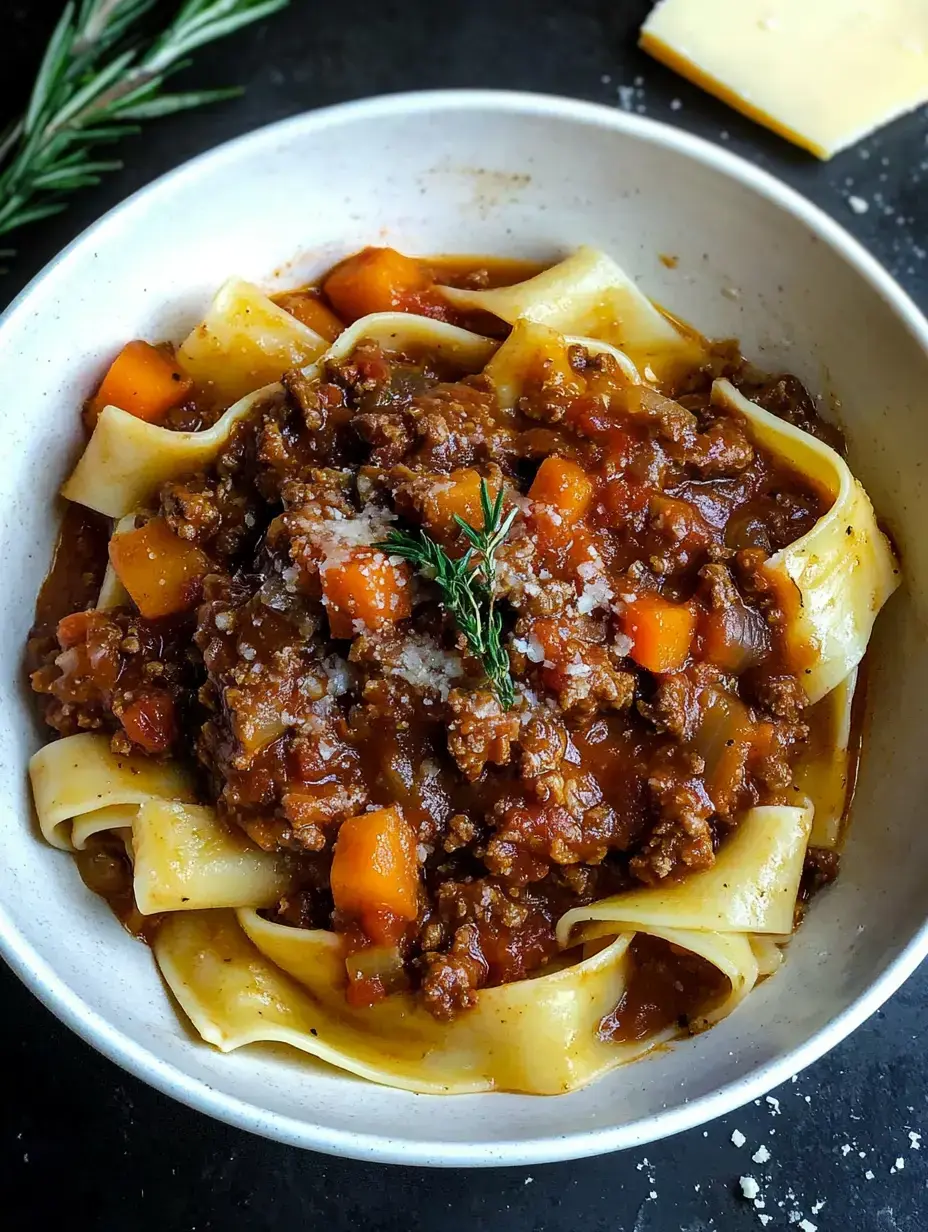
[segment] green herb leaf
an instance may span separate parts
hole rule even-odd
[[[156,6],[154,0],[68,0],[46,47],[24,115],[10,124],[0,137],[0,235],[64,210],[66,194],[99,182],[99,175],[121,165],[92,159],[94,147],[138,132],[137,123],[235,96],[240,90],[230,89],[165,93],[164,81],[190,63],[184,57],[191,51],[283,9],[290,0],[185,0],[163,33],[151,40],[142,34],[139,22]]]
[[[503,492],[492,499],[486,481],[481,479],[480,492],[483,528],[473,527],[459,517],[454,518],[470,545],[463,557],[454,559],[424,531],[392,531],[385,542],[374,545],[379,549],[401,557],[438,586],[444,606],[454,619],[472,653],[480,659],[489,682],[503,708],[507,710],[514,706],[515,696],[508,654],[502,643],[502,619],[495,605],[496,571],[495,555],[507,536],[517,512],[514,508],[503,518]]]

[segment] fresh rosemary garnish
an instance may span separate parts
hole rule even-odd
[[[188,53],[283,8],[290,0],[185,0],[166,29],[154,38],[145,37],[138,25],[158,0],[71,0],[65,6],[44,53],[25,113],[0,135],[0,235],[66,209],[65,195],[77,189],[98,183],[102,172],[119,169],[121,162],[91,157],[96,147],[139,131],[138,122],[223,99],[241,93],[237,88],[166,94],[162,88],[168,77],[189,65]]]
[[[515,508],[503,517],[503,492],[492,499],[486,481],[482,479],[480,489],[483,528],[475,528],[456,515],[454,519],[471,545],[460,559],[451,558],[440,545],[425,532],[392,531],[385,542],[375,545],[380,549],[405,559],[440,588],[443,605],[454,619],[469,648],[481,661],[488,680],[503,708],[507,710],[514,706],[515,696],[508,654],[502,643],[502,619],[495,605],[496,567],[495,555],[508,533],[516,514]]]

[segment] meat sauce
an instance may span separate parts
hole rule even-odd
[[[554,927],[562,912],[630,886],[659,883],[709,866],[746,807],[790,800],[793,764],[810,738],[799,664],[788,659],[780,634],[789,597],[776,593],[762,567],[770,555],[805,533],[829,506],[827,497],[752,442],[744,423],[709,403],[711,380],[723,373],[773,413],[838,444],[794,377],[757,378],[729,346],[664,393],[628,386],[612,359],[571,347],[567,367],[541,363],[511,411],[501,411],[489,381],[426,352],[395,356],[362,339],[350,359],[330,365],[317,386],[295,371],[284,375],[284,394],[254,408],[207,471],[166,484],[135,530],[187,554],[175,610],[151,619],[133,607],[92,613],[107,560],[108,522],[70,506],[53,566],[39,599],[28,655],[32,681],[53,734],[105,731],[118,751],[188,760],[205,801],[264,849],[289,851],[302,867],[301,884],[270,914],[291,927],[331,927],[345,936],[350,1000],[364,1006],[398,988],[416,989],[430,1012],[445,1020],[473,1005],[476,990],[536,973],[558,955]],[[496,593],[517,703],[505,710],[429,581],[375,548],[392,529],[426,529],[455,559],[464,549],[452,515],[462,509],[473,526],[479,479],[520,511],[498,554]],[[393,254],[385,283],[377,259],[361,253],[315,286],[279,296],[279,304],[328,337],[368,311],[414,311],[502,338],[508,330],[498,319],[451,310],[435,283],[485,288],[526,278],[539,268],[461,259],[419,262]],[[632,943],[630,988],[601,1028],[604,1038],[639,1039],[673,1023],[687,1024],[720,995],[717,971],[665,942],[641,936]],[[339,831],[357,818],[395,809],[413,837],[416,912],[344,910],[333,891]],[[81,876],[140,932],[122,841],[105,836],[80,856]],[[198,429],[216,418],[194,392],[160,421],[172,429]],[[833,861],[811,857],[808,886],[833,877]],[[171,589],[176,559],[154,560]]]

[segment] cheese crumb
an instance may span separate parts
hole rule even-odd
[[[865,1179],[870,1180],[874,1179],[875,1174],[872,1170],[868,1169],[865,1173]]]
[[[755,1163],[763,1164],[769,1161],[771,1157],[769,1149],[763,1144],[761,1144],[757,1151],[753,1154],[752,1159]]]
[[[909,1131],[908,1135],[910,1143],[910,1149],[915,1150],[920,1150],[921,1134],[913,1131]]]
[[[817,1226],[806,1219],[802,1219],[798,1226],[801,1232],[818,1232]]]
[[[732,1132],[731,1139],[732,1143],[738,1148],[740,1148],[746,1143],[746,1136],[740,1131],[736,1129]]]
[[[747,1201],[752,1201],[757,1198],[760,1192],[760,1188],[756,1180],[751,1176],[743,1176],[739,1178],[742,1194]]]
[[[858,215],[865,214],[869,209],[869,204],[866,199],[856,195],[851,195],[848,199],[849,206],[854,213]]]
[[[772,1109],[772,1115],[778,1115],[780,1112],[780,1103],[779,1099],[768,1094],[765,1099]]]

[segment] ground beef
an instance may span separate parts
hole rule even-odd
[[[476,1002],[476,990],[484,984],[487,971],[486,962],[479,950],[477,927],[468,923],[457,930],[451,948],[446,952],[426,951],[421,958],[421,994],[426,1007],[432,1015],[440,1021],[449,1021],[462,1011],[473,1007]]]
[[[701,712],[698,683],[686,674],[668,674],[661,678],[650,700],[639,700],[638,705],[639,712],[653,724],[657,731],[667,733],[681,741],[691,741],[701,718]]]
[[[448,729],[448,745],[449,751],[463,774],[470,781],[477,780],[488,763],[500,766],[508,764],[512,743],[519,735],[519,719],[514,713],[504,711],[496,697],[491,691],[484,689],[469,691],[452,689],[447,700],[452,715]]]
[[[631,871],[641,880],[650,884],[660,881],[678,868],[696,870],[710,867],[714,861],[713,835],[710,819],[715,811],[702,778],[703,764],[694,755],[682,753],[676,746],[666,746],[656,758],[648,779],[648,787],[660,817],[643,848],[630,861]]]
[[[416,469],[442,473],[487,462],[500,462],[513,453],[515,437],[511,429],[498,422],[495,397],[487,384],[465,382],[437,385],[412,400],[408,409],[414,425],[416,441],[410,463]]]
[[[110,734],[114,751],[126,753],[134,746],[151,754],[165,754],[180,744],[186,712],[192,707],[189,691],[195,670],[187,643],[190,635],[189,621],[151,622],[126,612],[86,611],[67,616],[58,626],[57,643],[49,647],[44,664],[31,674],[32,688],[42,696],[44,721],[60,735],[72,735],[82,731],[103,731]]]
[[[539,972],[557,954],[556,921],[570,908],[642,883],[654,884],[709,865],[748,807],[783,799],[792,787],[792,767],[807,740],[805,692],[783,651],[783,628],[794,597],[765,567],[771,554],[809,529],[825,509],[823,498],[754,442],[744,423],[712,406],[711,377],[723,371],[748,379],[730,347],[678,386],[679,399],[647,386],[631,386],[609,356],[570,346],[566,364],[548,361],[526,374],[515,405],[500,406],[492,381],[439,353],[392,354],[368,338],[322,372],[291,370],[239,420],[215,461],[199,473],[172,478],[157,495],[153,506],[185,545],[197,545],[210,567],[189,610],[159,621],[92,609],[106,564],[107,527],[85,526],[63,554],[72,556],[80,584],[47,588],[29,646],[33,685],[55,734],[105,731],[119,751],[188,757],[205,800],[264,849],[284,852],[300,874],[272,917],[295,927],[332,928],[345,935],[349,956],[377,944],[383,928],[401,970],[399,981],[441,1020],[473,1007],[480,989]],[[369,566],[374,547],[398,532],[435,534],[454,563],[464,559],[465,541],[438,498],[472,467],[517,516],[494,558],[500,653],[506,652],[516,703],[507,710],[488,682],[485,667],[442,601],[453,564],[412,570],[386,547],[375,550],[409,588],[400,608],[385,614]],[[372,921],[336,910],[328,877],[341,826],[349,818],[387,807],[399,808],[417,843],[418,918]],[[667,670],[654,672],[632,633],[629,608],[645,596],[688,607],[694,628],[689,650]],[[757,385],[754,392],[774,412],[827,438],[809,399],[789,377]],[[366,607],[331,637],[331,572],[353,562]],[[736,621],[758,653],[734,664],[709,654],[712,637]],[[804,886],[828,880],[828,856],[811,856]],[[196,427],[197,399],[166,426]],[[554,460],[562,490],[534,486]],[[465,569],[484,568],[475,549]]]

